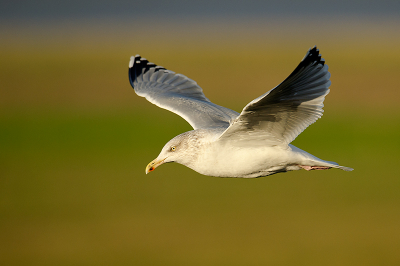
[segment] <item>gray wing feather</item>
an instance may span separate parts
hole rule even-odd
[[[138,95],[144,97],[153,104],[173,112],[179,115],[183,118],[195,129],[202,128],[223,127],[227,128],[232,120],[236,118],[239,114],[232,110],[215,104],[209,101],[204,95],[202,89],[198,86],[196,82],[181,74],[177,74],[162,67],[149,62],[137,54],[134,58],[132,55],[129,65],[129,74],[130,84]]]
[[[294,140],[300,133],[322,116],[323,112],[323,102],[325,97],[329,92],[330,80],[329,82],[330,74],[327,66],[319,54],[319,50],[314,47],[308,51],[306,55],[297,67],[283,82],[273,89],[246,105],[240,115],[234,122],[220,137],[220,139],[240,141],[246,141],[250,144],[258,145],[262,143],[266,145],[277,145],[288,144]]]

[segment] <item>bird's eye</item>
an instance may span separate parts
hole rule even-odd
[[[174,147],[173,145],[170,149],[170,151],[175,151],[176,149],[175,145]]]

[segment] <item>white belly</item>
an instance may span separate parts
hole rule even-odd
[[[302,156],[297,152],[292,151],[290,147],[280,147],[276,146],[272,147],[254,147],[248,148],[240,147],[224,146],[218,143],[212,143],[206,150],[199,155],[197,162],[193,165],[189,165],[187,166],[202,174],[207,175],[223,177],[242,177],[249,178],[270,175],[278,172],[301,169],[296,165],[300,163]]]

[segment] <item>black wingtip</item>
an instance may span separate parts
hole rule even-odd
[[[147,59],[143,58],[139,55],[135,55],[137,56],[133,56],[130,58],[129,67],[129,78],[131,86],[134,88],[134,82],[137,78],[139,76],[145,73],[151,69],[154,68],[155,70],[153,71],[165,70],[167,70],[166,69],[148,61]]]
[[[321,69],[325,66],[325,61],[321,56],[318,49],[317,50],[317,46],[313,46],[315,47],[310,48],[302,60],[289,76],[279,85],[276,87],[278,87],[287,82],[294,77],[295,77],[306,68],[313,66],[317,67]]]
[[[315,47],[309,49],[309,50],[305,56],[302,61],[303,64],[307,65],[311,63],[318,63],[323,65],[325,64],[325,60],[322,58],[321,57],[320,52],[319,54],[319,49],[317,49],[317,46],[313,46]]]

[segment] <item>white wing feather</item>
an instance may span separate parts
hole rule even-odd
[[[245,141],[247,145],[286,145],[293,141],[299,134],[311,124],[323,115],[323,102],[325,97],[329,92],[330,80],[329,82],[330,74],[327,66],[319,54],[319,51],[314,47],[308,51],[306,55],[294,71],[278,86],[246,105],[240,115],[228,129],[220,136],[220,140],[231,141],[243,145]]]
[[[194,129],[205,128],[222,127],[226,128],[230,125],[230,121],[234,120],[239,114],[232,110],[215,104],[209,101],[204,95],[202,89],[198,86],[196,82],[181,74],[177,74],[162,67],[149,62],[137,54],[134,58],[132,55],[129,65],[129,74],[130,82],[136,93],[140,96],[145,97],[148,101],[162,108],[166,109],[179,115],[187,121]]]

